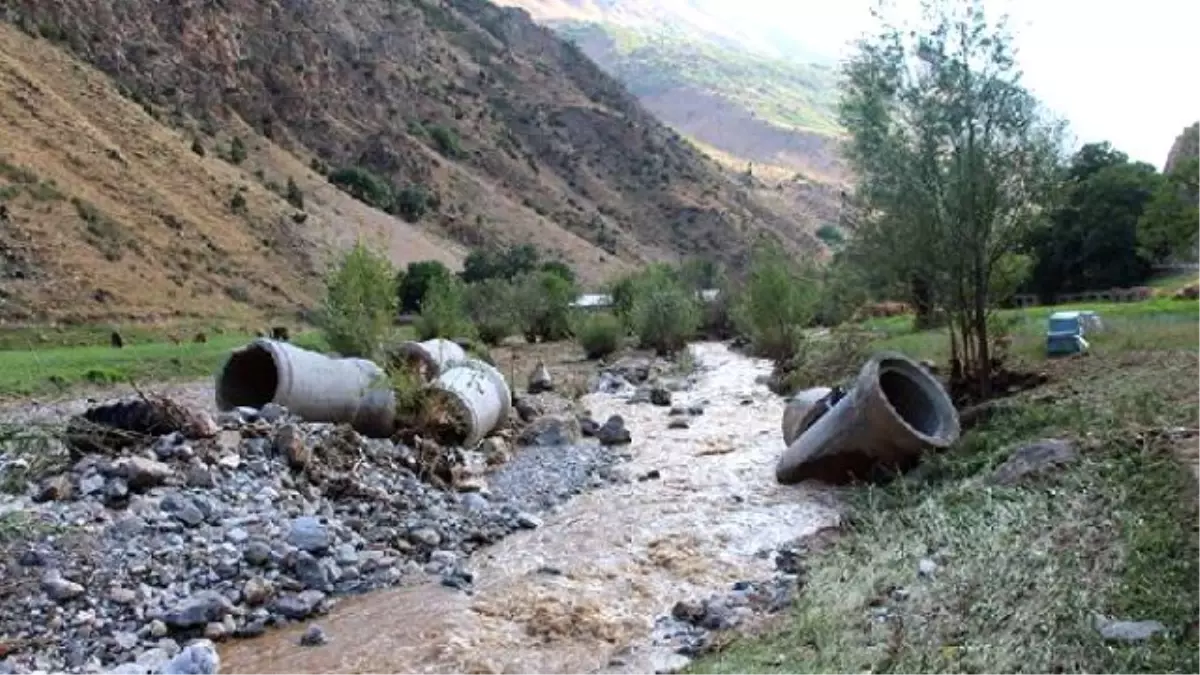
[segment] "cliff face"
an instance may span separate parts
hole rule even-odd
[[[1172,173],[1180,164],[1188,159],[1193,159],[1200,156],[1200,122],[1187,126],[1181,134],[1177,136],[1168,154],[1164,167],[1164,173]]]
[[[73,110],[86,118],[104,112],[115,129],[122,115],[150,128],[139,136],[177,149],[197,145],[211,150],[201,159],[220,187],[197,191],[181,175],[113,146],[143,177],[137,190],[112,190],[110,210],[133,242],[173,236],[158,224],[143,224],[146,204],[136,204],[135,193],[214,192],[212,239],[221,248],[227,235],[259,240],[265,218],[289,241],[248,258],[238,271],[257,292],[232,292],[232,304],[277,308],[303,305],[313,298],[313,270],[320,270],[326,244],[336,246],[360,236],[379,237],[399,262],[419,256],[459,260],[467,245],[531,242],[576,264],[591,281],[647,260],[686,254],[738,262],[756,237],[771,236],[793,251],[816,245],[796,216],[745,191],[712,162],[651,116],[613,80],[579,52],[517,10],[502,9],[482,0],[360,0],[315,3],[307,0],[188,0],[167,3],[148,0],[11,0],[0,13],[30,38],[7,30],[6,56],[17,70],[38,75],[42,65],[27,61],[28,49],[54,60],[61,49],[103,71],[113,82],[87,79],[96,90],[119,91],[127,100],[96,99],[94,111],[81,99]],[[377,178],[389,198],[350,205],[323,178],[339,169]],[[47,173],[72,174],[81,194],[95,190],[88,177],[69,170],[65,149],[54,168],[30,149],[6,158],[13,165],[44,163]],[[42,256],[43,279],[59,278],[62,265],[36,228],[30,227],[25,255]],[[49,145],[65,146],[64,130],[47,107],[33,121]],[[290,205],[281,186],[291,177],[309,197],[302,210]],[[174,305],[164,296],[128,307],[130,313]],[[92,261],[118,278],[124,266],[100,257]],[[185,219],[192,207],[179,197],[172,207]],[[241,143],[245,158],[231,162],[229,147]],[[111,290],[110,310],[122,306],[124,295]],[[177,161],[186,167],[199,160],[184,152]],[[228,193],[246,191],[240,206]],[[49,89],[68,85],[46,80]]]

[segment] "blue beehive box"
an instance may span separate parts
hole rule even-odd
[[[1047,356],[1052,356],[1085,353],[1090,346],[1084,336],[1085,332],[1085,326],[1094,316],[1094,312],[1086,312],[1090,316],[1084,317],[1085,312],[1073,311],[1054,312],[1049,318],[1046,339]]]

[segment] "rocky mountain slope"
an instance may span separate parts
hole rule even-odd
[[[1183,163],[1189,159],[1193,159],[1200,155],[1200,121],[1186,128],[1177,136],[1170,149],[1163,169],[1164,173],[1171,173]]]
[[[684,134],[744,161],[781,167],[827,182],[843,180],[845,171],[837,156],[836,73],[834,65],[805,52],[800,46],[772,31],[745,27],[706,2],[671,0],[496,0],[501,4],[525,8],[532,16],[577,43],[586,54],[628,87],[650,111]]]
[[[364,235],[388,247],[396,261],[438,256],[452,263],[474,244],[530,242],[577,265],[585,280],[596,281],[632,264],[677,255],[707,255],[736,263],[757,237],[767,234],[796,252],[816,246],[807,217],[752,193],[651,115],[614,80],[578,51],[520,13],[479,0],[366,0],[317,4],[290,0],[155,3],[148,0],[14,0],[0,10],[9,25],[1,34],[5,175],[0,186],[7,212],[2,317],[32,320],[288,311],[310,306],[329,247]],[[41,200],[42,185],[49,185],[61,196]]]

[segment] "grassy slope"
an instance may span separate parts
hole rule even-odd
[[[555,24],[555,30],[576,41],[609,38],[614,45],[615,73],[631,92],[639,96],[652,95],[684,85],[725,97],[779,126],[832,134],[838,131],[833,112],[836,98],[834,74],[825,68],[764,56],[692,38],[680,32],[646,32],[610,24],[569,21]]]
[[[694,672],[1197,672],[1197,523],[1195,474],[1180,469],[1180,456],[1195,463],[1197,416],[1197,302],[1159,302],[1099,307],[1110,328],[1096,337],[1093,355],[1043,364],[1054,375],[1051,385],[1015,398],[1009,413],[965,434],[954,449],[929,460],[919,473],[889,486],[848,489],[849,519],[845,535],[810,557],[808,583],[794,611],[756,637],[741,639],[694,665]],[[1082,458],[1059,472],[1012,487],[987,487],[980,479],[1004,460],[1014,446],[1041,438],[1065,438],[1075,441]],[[1157,620],[1168,626],[1168,635],[1140,645],[1106,645],[1091,625],[1095,613],[1126,620]],[[885,340],[883,345],[931,356],[944,352],[944,339],[934,334],[900,334]],[[1028,348],[1037,342],[1033,326],[1042,326],[1047,309],[1029,311],[1020,331]],[[931,579],[919,579],[916,568],[923,557],[940,565]]]

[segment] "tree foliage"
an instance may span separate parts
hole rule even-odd
[[[1130,162],[1125,154],[1114,149],[1107,143],[1086,144],[1075,154],[1066,170],[1066,179],[1062,186],[1062,203],[1053,212],[1046,225],[1031,232],[1030,241],[1037,260],[1030,281],[1031,287],[1048,303],[1056,294],[1117,287],[1129,287],[1142,283],[1151,271],[1148,259],[1139,253],[1137,243],[1138,221],[1163,179],[1153,167],[1143,163]]]
[[[1154,262],[1193,261],[1197,259],[1197,240],[1200,222],[1200,212],[1197,207],[1200,202],[1200,159],[1194,156],[1180,161],[1158,186],[1151,197],[1137,225],[1137,238],[1141,254]]]
[[[396,286],[401,312],[406,313],[414,313],[420,311],[422,302],[431,284],[436,280],[442,280],[450,278],[452,274],[446,266],[437,260],[427,260],[410,263],[404,273],[397,276]]]
[[[346,356],[369,357],[376,351],[391,325],[395,314],[397,299],[391,288],[395,271],[386,256],[376,254],[360,241],[342,256],[326,278],[326,292],[323,304],[318,314],[318,322],[332,350]]]
[[[1045,215],[1054,194],[1061,128],[1045,119],[1037,100],[1023,87],[1012,50],[1012,39],[1003,23],[989,21],[979,0],[942,0],[925,4],[919,23],[907,27],[882,18],[879,34],[862,39],[844,69],[844,86],[838,114],[849,135],[846,155],[860,183],[846,202],[849,256],[888,283],[918,289],[921,300],[944,310],[948,321],[954,362],[978,381],[983,395],[990,390],[989,312],[1001,260],[1026,240],[1028,231]]]

